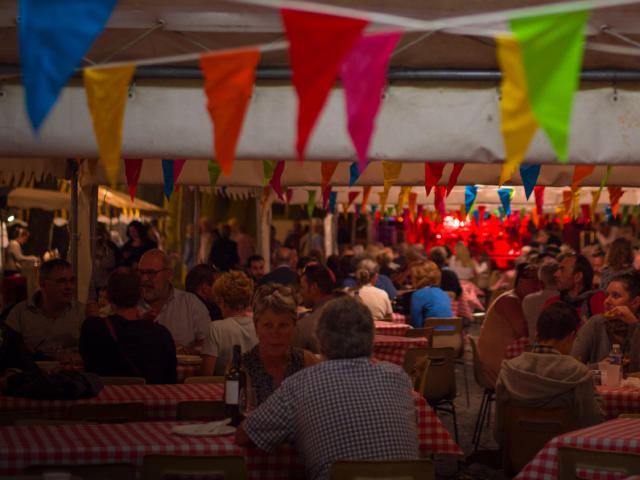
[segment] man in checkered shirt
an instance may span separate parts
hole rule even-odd
[[[418,457],[415,407],[411,395],[411,384],[407,375],[399,366],[385,362],[374,363],[370,361],[374,335],[374,326],[370,311],[360,300],[352,297],[333,299],[326,304],[317,326],[316,333],[322,353],[327,357],[327,361],[301,371],[286,379],[272,395],[240,425],[236,433],[236,442],[243,446],[256,446],[269,452],[285,441],[294,443],[305,464],[306,478],[316,480],[328,478],[332,462],[339,460],[372,459],[409,459]]]

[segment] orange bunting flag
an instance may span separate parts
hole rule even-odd
[[[596,211],[600,196],[601,192],[601,190],[593,190],[595,191],[591,191],[592,198],[591,209],[591,218],[592,222],[594,222],[596,218]]]
[[[388,194],[390,187],[394,184],[398,177],[402,168],[402,163],[397,161],[383,161],[382,164],[383,170],[383,174],[384,192]]]
[[[564,212],[569,212],[571,208],[572,198],[573,200],[572,193],[570,190],[565,190],[562,192],[563,200],[563,204]]]
[[[595,167],[594,165],[576,165],[574,168],[573,181],[572,179],[571,191],[575,190],[578,185],[587,177],[594,171]]]
[[[289,54],[292,73],[292,80],[299,99],[297,127],[298,134],[296,147],[299,161],[303,160],[305,150],[310,134],[325,103],[329,91],[334,84],[343,59],[357,41],[368,22],[363,20],[286,9],[282,9],[281,13],[289,44]]]
[[[98,146],[99,155],[112,188],[116,186],[120,164],[120,157],[122,141],[123,120],[129,84],[136,68],[135,64],[120,67],[104,68],[89,68],[84,70],[83,76],[88,105],[92,120]]]
[[[214,149],[216,160],[225,175],[230,175],[235,157],[235,153],[247,108],[252,94],[255,80],[255,72],[261,53],[257,50],[246,50],[229,53],[201,55],[200,66],[205,79],[205,90],[208,100],[207,106],[214,128]]]
[[[531,218],[536,228],[539,228],[539,220],[537,212],[537,209],[534,205],[531,210]]]
[[[416,206],[418,194],[415,192],[411,192],[409,195],[409,212],[411,221],[414,222],[415,220]]]
[[[442,175],[445,163],[440,162],[436,163],[426,162],[425,165],[425,189],[427,197],[428,197],[433,187],[437,185]]]
[[[610,209],[611,207],[611,213],[614,218],[617,217],[620,201],[621,198],[624,192],[620,186],[616,186],[612,187],[607,187],[609,195]]]
[[[451,192],[453,188],[456,184],[460,173],[465,164],[462,163],[455,163],[453,167],[452,171],[450,175],[446,191],[447,198]]]
[[[338,161],[322,161],[321,164],[321,191],[324,192],[328,185],[338,165]]]
[[[361,209],[363,213],[365,211],[365,207],[368,201],[369,196],[371,191],[371,186],[365,186],[367,187],[363,187],[363,197]]]

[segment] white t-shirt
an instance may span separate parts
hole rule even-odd
[[[205,355],[209,355],[217,358],[213,375],[224,375],[225,369],[232,359],[234,345],[240,345],[242,354],[253,348],[258,342],[253,320],[251,316],[244,317],[230,317],[225,319],[212,322],[207,334],[205,336],[201,353]]]
[[[371,311],[374,320],[381,320],[387,315],[391,315],[392,311],[391,303],[387,293],[383,290],[372,285],[365,285],[356,291],[358,295]]]

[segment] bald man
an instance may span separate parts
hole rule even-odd
[[[156,322],[166,327],[172,334],[176,347],[177,353],[195,353],[197,347],[202,345],[205,332],[208,332],[211,322],[207,308],[194,294],[175,289],[171,283],[173,273],[167,254],[159,249],[153,249],[144,253],[138,265],[138,270],[141,277],[144,299],[141,305],[142,310],[147,312],[151,311],[156,314]]]

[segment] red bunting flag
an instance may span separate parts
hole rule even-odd
[[[611,213],[614,218],[617,216],[620,202],[620,200],[624,192],[620,186],[616,186],[612,187],[607,187],[609,195],[609,204],[610,202]]]
[[[443,170],[445,166],[445,163],[437,163],[425,162],[425,186],[426,194],[428,197],[432,189],[436,185],[437,185],[442,175]]]
[[[580,183],[580,182],[590,175],[595,170],[595,165],[577,165],[574,167],[574,171],[571,189],[573,192]]]
[[[322,161],[321,164],[321,187],[323,194],[327,187],[338,165],[338,161]]]
[[[446,192],[447,187],[438,185],[435,188],[435,197],[434,202],[436,209],[443,219],[446,212],[445,202],[444,200]]]
[[[286,204],[289,205],[291,201],[292,197],[293,191],[291,188],[287,188],[286,191],[285,195],[286,199]]]
[[[329,91],[334,84],[343,59],[358,39],[368,22],[363,20],[286,9],[282,9],[281,13],[289,42],[289,52],[293,83],[299,98],[298,117],[298,135],[296,147],[299,161],[303,161],[305,148],[312,129],[325,103]]]
[[[205,79],[205,91],[208,98],[207,108],[214,126],[214,148],[216,160],[225,175],[230,175],[234,161],[236,148],[246,111],[252,94],[255,78],[255,72],[261,53],[257,50],[245,50],[245,51],[217,54],[217,53],[202,55],[199,63]]]
[[[326,210],[330,197],[332,191],[332,187],[330,186],[325,186],[327,187],[322,190],[322,210]]]
[[[350,206],[357,197],[358,196],[360,192],[356,192],[358,191],[354,192],[349,192],[348,195],[348,206]]]
[[[446,196],[448,197],[452,190],[455,185],[456,185],[458,177],[464,165],[463,163],[455,163],[453,167],[453,169],[450,175],[446,191]]]
[[[580,205],[582,213],[581,216],[580,221],[584,223],[585,223],[590,219],[591,215],[591,210],[590,205],[586,204],[581,204],[583,205]]]
[[[382,101],[389,59],[401,35],[400,31],[366,36],[360,38],[346,56],[341,67],[342,82],[345,94],[348,123],[348,130],[356,150],[359,161],[359,170],[363,171],[367,163],[367,155],[376,117]]]
[[[178,178],[183,168],[186,161],[185,159],[178,159],[174,160],[174,189],[177,193],[180,187],[177,183]]]
[[[281,201],[284,200],[282,190],[281,183],[281,179],[284,169],[285,163],[284,159],[280,161],[278,161],[275,167],[272,178],[269,182],[269,184],[273,189],[280,199]]]
[[[124,159],[126,177],[131,200],[134,201],[135,194],[141,171],[143,159]]]
[[[544,193],[545,187],[543,186],[537,186],[535,187],[534,188],[534,192],[537,210],[538,215],[542,218],[543,212],[543,207]]]

